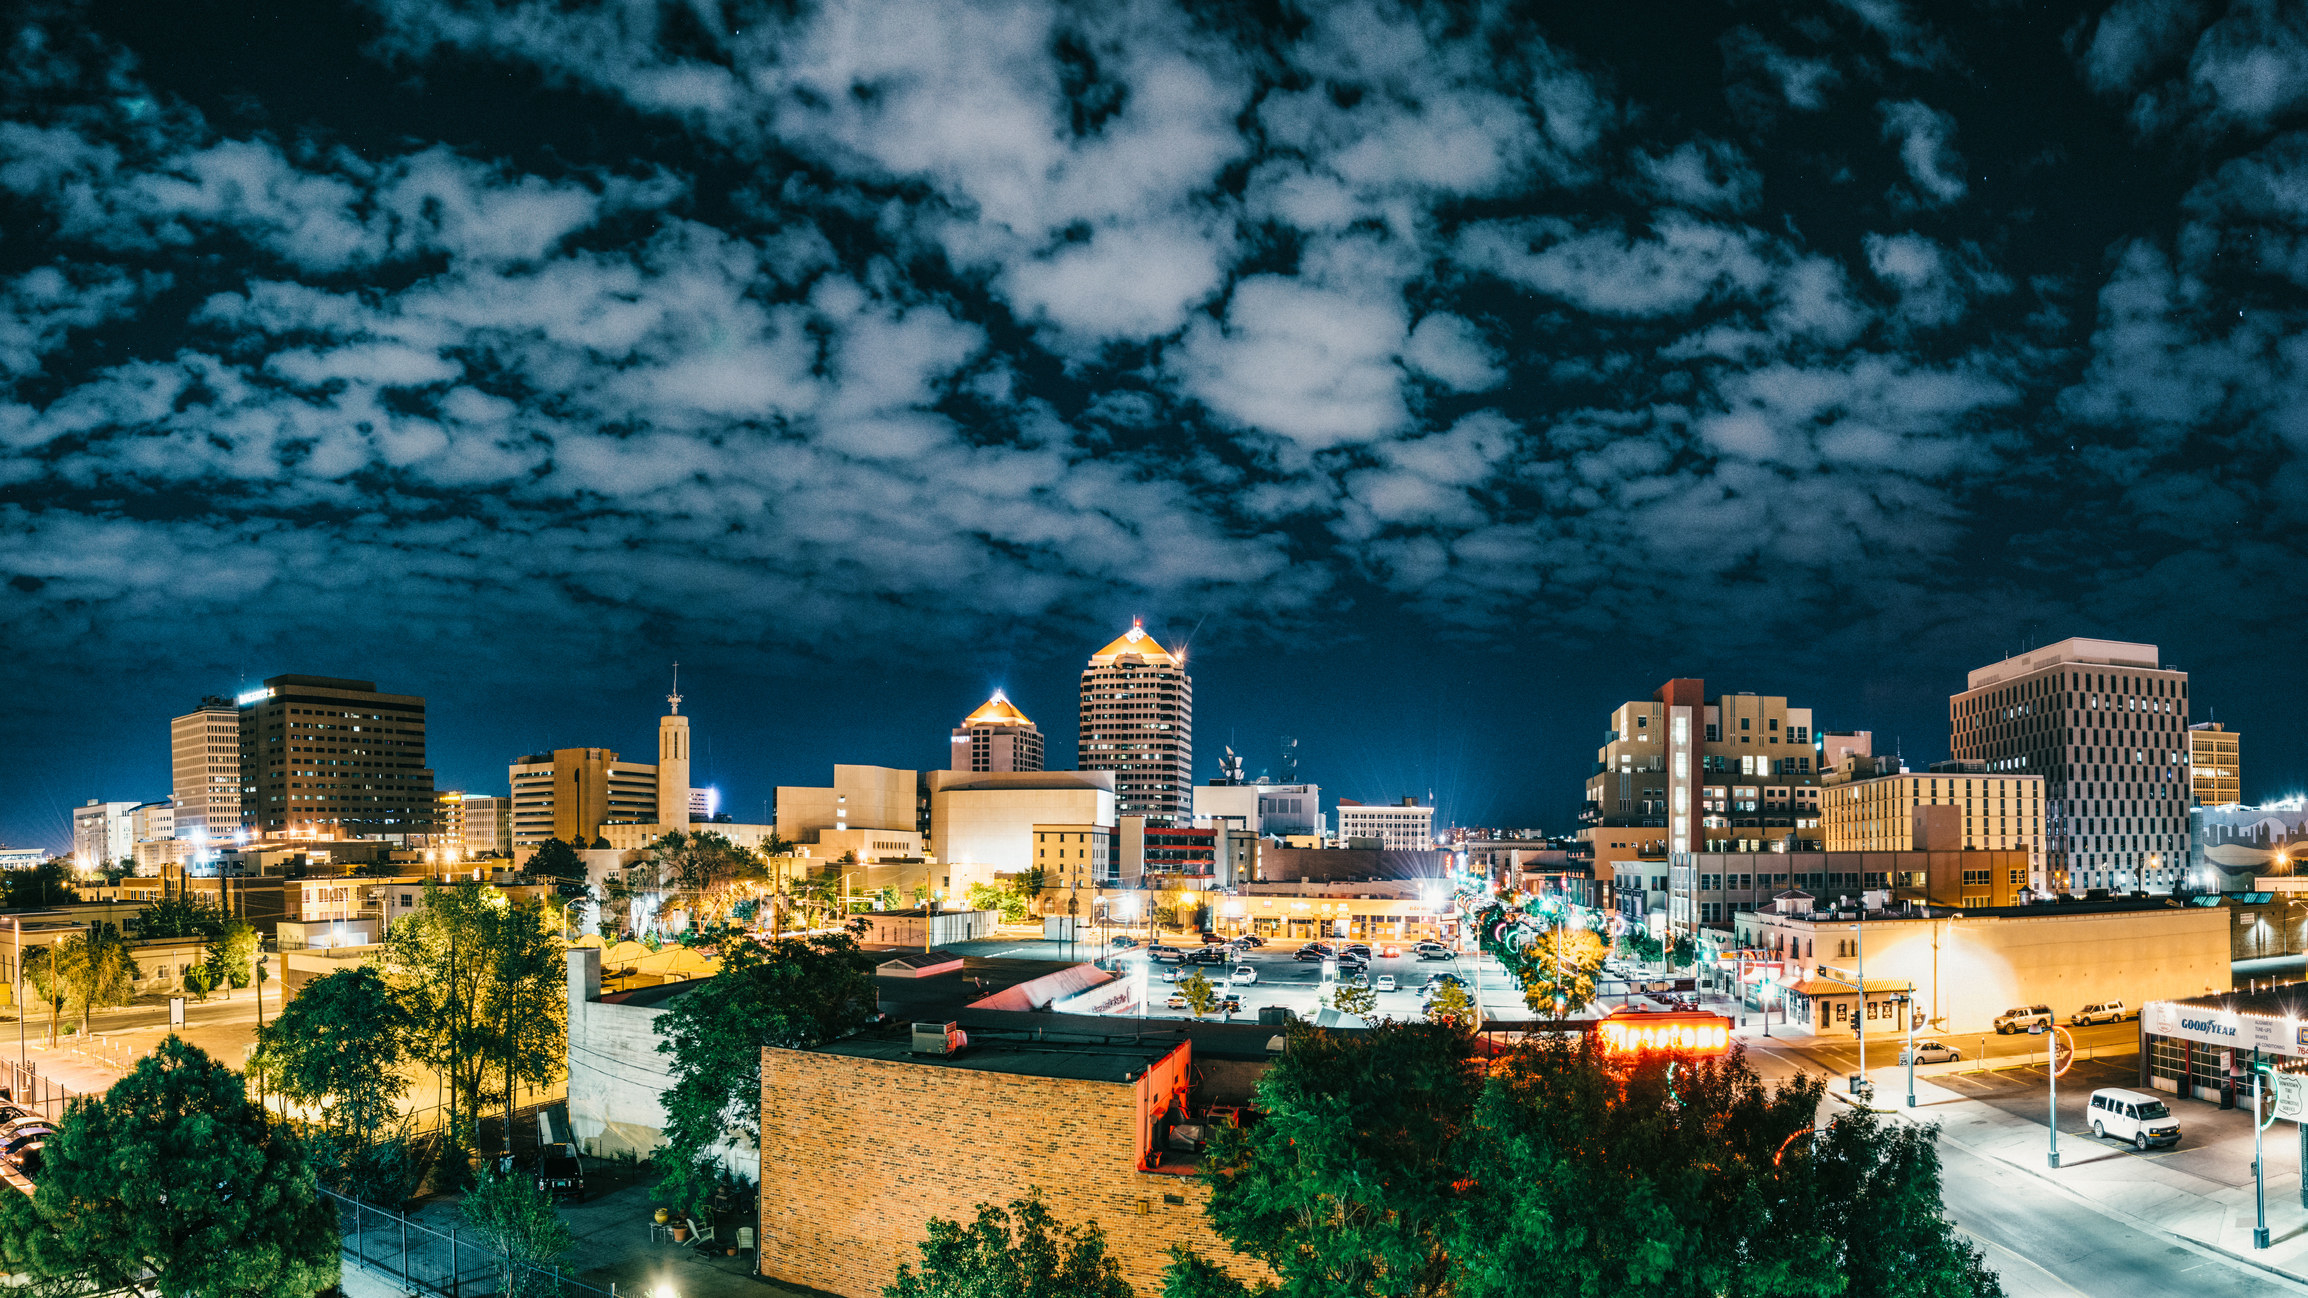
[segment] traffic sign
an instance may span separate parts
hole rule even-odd
[[[2308,1121],[2308,1075],[2278,1072],[2268,1075],[2272,1082],[2273,1116],[2299,1122]]]

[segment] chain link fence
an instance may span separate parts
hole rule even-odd
[[[614,1283],[606,1290],[569,1277],[560,1267],[540,1267],[511,1258],[473,1234],[421,1224],[403,1215],[324,1189],[320,1191],[338,1211],[342,1253],[347,1263],[396,1282],[406,1294],[459,1298],[498,1295],[502,1298],[619,1298]]]

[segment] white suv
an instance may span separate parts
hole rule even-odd
[[[1995,1032],[2000,1035],[2028,1031],[2035,1028],[2051,1028],[2056,1021],[2048,1005],[2038,1005],[2011,1008],[1997,1016],[1993,1022]]]
[[[2091,1130],[2095,1137],[2127,1140],[2142,1152],[2153,1146],[2176,1144],[2180,1135],[2179,1125],[2166,1104],[2157,1096],[2129,1090],[2112,1088],[2093,1091],[2090,1099],[2088,1113]]]
[[[2121,1000],[2085,1005],[2071,1017],[2070,1024],[2079,1025],[2114,1022],[2121,1022],[2135,1015]]]

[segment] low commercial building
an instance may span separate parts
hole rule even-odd
[[[1338,883],[1256,883],[1241,885],[1232,896],[1210,896],[1206,902],[1217,932],[1226,935],[1245,933],[1286,940],[1346,939],[1379,942],[1399,942],[1455,936],[1458,921],[1450,889],[1439,879],[1399,879]]]
[[[869,925],[859,939],[863,945],[922,949],[926,950],[952,943],[993,936],[1001,918],[999,911],[916,909],[912,910],[863,912],[858,917]]]
[[[1365,804],[1355,800],[1340,798],[1336,805],[1339,839],[1351,845],[1357,840],[1375,840],[1380,848],[1402,851],[1430,850],[1434,845],[1433,825],[1434,807],[1419,804],[1415,798],[1404,797],[1394,804]]]
[[[759,1269],[763,1278],[811,1292],[875,1295],[895,1280],[898,1265],[917,1262],[931,1216],[970,1221],[980,1204],[1004,1204],[1036,1188],[1058,1221],[1102,1225],[1109,1254],[1139,1293],[1159,1293],[1173,1245],[1185,1245],[1252,1283],[1271,1275],[1218,1238],[1203,1213],[1209,1190],[1196,1178],[1194,1135],[1214,1121],[1230,1121],[1249,1097],[1247,1084],[1222,1090],[1223,1070],[1198,1067],[1195,1042],[966,1028],[967,1042],[951,1052],[937,1023],[917,1047],[915,1023],[898,1022],[811,1050],[766,1049],[762,1058]]]
[[[2255,1055],[2274,1058],[2285,1071],[2297,1071],[2308,1054],[2308,1001],[2297,984],[2266,991],[2228,992],[2143,1002],[2140,1008],[2139,1086],[2181,1096],[2218,1103],[2225,1109],[2250,1100],[2250,1065]]]
[[[2308,863],[2308,802],[2298,798],[2258,805],[2230,805],[2193,807],[2190,812],[2190,861],[2183,883],[2185,889],[2208,892],[2253,891],[2255,877],[2290,877]]]
[[[1259,879],[1263,882],[1331,882],[1396,879],[1440,879],[1448,877],[1451,853],[1439,850],[1401,850],[1358,848],[1307,848],[1268,846],[1259,855]]]
[[[1743,994],[1749,1005],[1786,1008],[1791,1021],[1818,1031],[1850,1031],[1857,975],[1864,962],[1871,1013],[1894,1027],[1896,984],[1910,984],[1923,1028],[1943,1034],[1989,1031],[1995,1016],[2014,1006],[2047,1003],[2062,1020],[2086,1004],[2119,998],[2133,1005],[2230,987],[2228,916],[2219,908],[2185,906],[2162,899],[2126,899],[1963,910],[1937,908],[1813,910],[1808,896],[1782,897],[1772,910],[1740,913],[1719,973],[1744,978]]]
[[[1252,834],[1283,836],[1297,834],[1321,837],[1326,834],[1327,818],[1321,810],[1321,786],[1307,783],[1272,784],[1262,778],[1257,781],[1220,780],[1192,787],[1192,810],[1195,824],[1229,822]]]
[[[1739,915],[1767,908],[1778,893],[1795,888],[1826,904],[1871,890],[1941,906],[1972,908],[2015,905],[2026,895],[2031,865],[2027,851],[1949,851],[1696,853],[1673,859],[1668,870],[1667,927],[1679,933],[1731,926]]]
[[[929,802],[930,837],[929,856],[938,864],[936,889],[949,897],[962,895],[971,883],[989,883],[1027,871],[1037,860],[1037,825],[1084,825],[1109,829],[1117,826],[1114,774],[1106,771],[972,772],[932,771],[925,779]]]

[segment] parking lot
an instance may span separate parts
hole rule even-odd
[[[1198,971],[1222,993],[1239,994],[1243,1008],[1237,1013],[1215,1017],[1255,1020],[1261,1007],[1281,1006],[1308,1020],[1317,1016],[1326,993],[1323,962],[1296,958],[1301,942],[1270,942],[1267,946],[1247,948],[1240,957],[1219,965],[1149,963],[1144,947],[1116,954],[1128,969],[1146,966],[1149,989],[1145,1017],[1192,1018],[1191,1010],[1167,1006],[1178,982]],[[1374,944],[1367,973],[1378,994],[1377,1013],[1396,1019],[1419,1017],[1424,1011],[1420,989],[1438,973],[1452,973],[1473,983],[1482,981],[1477,966],[1493,963],[1466,955],[1437,960],[1419,958],[1408,943]],[[1235,970],[1246,966],[1255,974],[1255,982],[1233,982]],[[1504,994],[1503,972],[1493,967],[1493,993]],[[1395,985],[1391,991],[1384,988],[1390,975]],[[1400,954],[1390,957],[1384,953],[1391,948]]]

